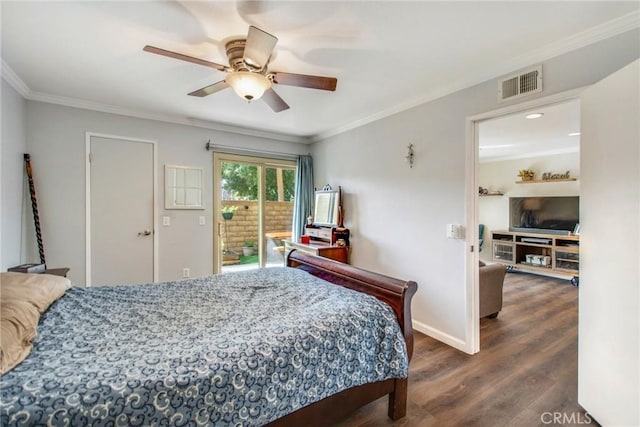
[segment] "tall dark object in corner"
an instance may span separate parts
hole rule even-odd
[[[44,247],[43,242],[39,215],[38,208],[32,169],[30,161],[30,155],[24,152],[24,157],[25,165],[29,186],[33,213],[36,233],[37,242],[40,260],[40,262],[46,266]]]
[[[46,266],[46,262],[39,214],[32,168],[30,161],[30,154],[24,153],[25,168],[26,170],[29,186],[36,233],[36,236],[40,260],[40,264],[25,264],[6,269],[9,271],[27,273],[42,273],[56,275],[65,277],[70,269],[66,267],[49,269]]]

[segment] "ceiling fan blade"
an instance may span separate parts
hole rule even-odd
[[[317,89],[331,91],[336,91],[337,79],[332,77],[326,77],[305,75],[280,72],[272,72],[273,78],[273,82],[279,84],[294,86]]]
[[[178,53],[170,51],[156,47],[147,45],[143,49],[144,51],[168,57],[185,61],[201,65],[221,71],[226,72],[227,68],[226,66],[209,61]]]
[[[262,68],[266,66],[273,50],[278,40],[276,37],[254,26],[250,26],[247,37],[243,55],[245,63],[256,68]]]
[[[200,89],[192,92],[187,95],[201,97],[207,96],[216,92],[220,91],[229,87],[228,83],[223,80],[207,86]]]
[[[271,88],[270,88],[263,94],[262,98],[273,111],[277,113],[290,108],[288,104]]]

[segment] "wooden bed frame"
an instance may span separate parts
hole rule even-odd
[[[293,250],[287,255],[286,266],[304,270],[329,282],[372,295],[388,304],[394,311],[404,335],[409,359],[411,359],[413,348],[413,333],[411,315],[411,300],[418,288],[415,281],[403,281],[364,270],[328,259]],[[404,417],[406,413],[407,395],[407,379],[389,379],[384,381],[361,385],[338,393],[301,409],[268,424],[270,426],[325,426],[336,422],[360,407],[389,394],[388,416],[394,420]]]

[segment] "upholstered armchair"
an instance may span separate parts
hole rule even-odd
[[[506,270],[506,266],[498,263],[486,265],[484,262],[480,261],[479,274],[479,293],[480,305],[479,309],[480,317],[496,318],[501,310],[503,303],[503,287]]]

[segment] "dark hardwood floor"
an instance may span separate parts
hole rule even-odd
[[[577,403],[577,341],[578,289],[568,281],[521,273],[508,273],[505,280],[503,309],[496,319],[481,319],[481,352],[472,356],[416,332],[415,348],[410,368],[407,416],[395,422],[386,417],[386,398],[380,399],[362,408],[337,425],[343,427],[366,426],[494,426],[597,425]]]

